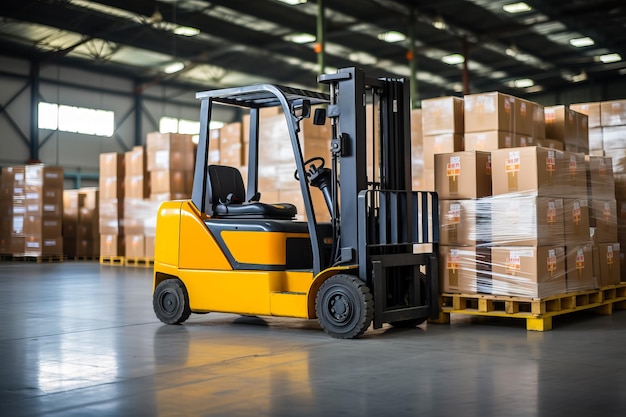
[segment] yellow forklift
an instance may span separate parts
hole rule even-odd
[[[370,78],[359,68],[350,67],[319,76],[318,82],[328,85],[329,94],[269,84],[203,91],[195,95],[201,102],[201,128],[195,167],[192,197],[188,200],[163,202],[158,211],[154,269],[153,306],[158,319],[167,324],[181,324],[193,313],[223,312],[236,314],[317,319],[327,333],[336,338],[356,338],[372,325],[379,329],[385,322],[395,326],[416,326],[430,317],[438,318],[438,199],[434,192],[412,191],[409,98],[408,82],[401,78]],[[264,144],[259,139],[260,110],[269,107],[281,107],[289,134],[284,145],[292,148],[296,169],[293,181],[299,181],[307,221],[296,221],[296,207],[288,202],[265,202],[258,188],[259,150]],[[209,128],[214,105],[235,106],[250,114],[248,169],[246,186],[239,170],[233,167],[208,164]],[[319,157],[304,161],[300,136],[300,122],[313,114],[314,124],[325,124],[328,119],[331,127],[331,162]],[[312,192],[322,192],[330,218],[330,222],[318,222],[311,197]],[[368,154],[373,160],[368,173]]]

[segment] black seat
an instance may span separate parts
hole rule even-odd
[[[213,215],[220,217],[228,217],[280,219],[293,219],[297,213],[296,207],[292,204],[287,203],[273,204],[268,204],[255,201],[246,201],[244,184],[240,171],[233,167],[217,165],[210,165],[208,168],[208,194],[209,202],[213,210]]]

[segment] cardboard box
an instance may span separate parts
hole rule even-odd
[[[25,236],[24,245],[24,256],[36,256],[59,255],[63,255],[63,240],[61,236],[52,237],[48,237],[40,235],[29,235]]]
[[[540,197],[529,195],[502,195],[491,198],[492,245],[497,246],[565,246],[563,199],[551,197]]]
[[[621,278],[620,267],[620,244],[615,242],[616,243],[601,243],[597,244],[598,252],[599,272],[596,276],[599,286],[602,287],[619,283]]]
[[[602,141],[604,151],[613,150],[626,149],[626,126],[614,126],[610,127],[602,127]]]
[[[496,149],[511,148],[515,146],[515,137],[512,132],[504,131],[483,131],[481,132],[469,132],[465,134],[464,141],[464,149],[468,151],[478,150],[483,151],[488,151]]]
[[[190,196],[193,188],[193,171],[182,171],[160,170],[151,171],[151,191],[153,194],[164,193],[180,193]]]
[[[469,246],[464,247],[456,246],[445,246],[443,245],[439,247],[440,257],[440,290],[445,293],[460,293],[464,294],[485,293],[491,293],[491,261],[489,248]]]
[[[533,103],[527,100],[515,97],[514,116],[514,126],[513,130],[516,134],[532,136],[533,134]]]
[[[589,221],[590,209],[588,200],[584,199],[571,199],[563,198],[564,214],[565,238],[565,246],[579,246],[589,243],[591,239],[589,229],[590,226]]]
[[[25,177],[24,186],[37,186],[47,188],[58,188],[62,189],[63,187],[64,176],[62,167],[54,166],[49,166],[41,164],[36,164],[34,165],[27,165],[25,168]]]
[[[464,103],[462,98],[454,97],[441,97],[422,100],[422,130],[424,135],[457,134],[462,134],[464,131]]]
[[[454,199],[477,198],[483,197],[491,195],[491,160],[489,152],[473,151],[466,151],[464,152],[459,152],[435,155],[435,189],[438,193],[440,199]]]
[[[515,147],[520,147],[537,146],[537,142],[533,136],[527,135],[515,134]]]
[[[514,131],[515,127],[514,120],[515,98],[512,96],[497,92],[475,94],[464,96],[465,132],[499,131]]]
[[[540,147],[520,147],[518,148],[495,150],[491,152],[493,173],[492,178],[494,195],[512,193],[530,192],[536,195],[555,196],[562,192],[564,178],[562,172],[564,165],[564,153],[557,150]]]
[[[125,177],[112,177],[100,176],[99,180],[100,198],[103,199],[122,199],[125,195]]]
[[[145,242],[144,240],[145,248],[145,257],[149,259],[154,259],[155,240],[155,236],[145,236]]]
[[[544,139],[546,137],[545,118],[545,111],[543,106],[537,103],[531,102],[532,110],[533,114],[532,135],[531,135],[536,141],[540,139]]]
[[[125,241],[123,236],[117,235],[112,235],[100,234],[100,256],[125,256]]]
[[[602,125],[601,122],[601,102],[590,102],[588,103],[582,103],[572,104],[568,107],[573,110],[580,113],[587,115],[588,117],[589,128],[596,128]]]
[[[125,174],[125,155],[122,153],[118,153],[112,152],[110,153],[104,153],[100,154],[99,158],[100,170],[99,168],[100,175],[100,179],[105,178],[118,178],[122,180]]]
[[[423,136],[423,152],[424,168],[434,168],[434,155],[444,153],[451,153],[461,151],[463,150],[463,135],[451,133],[446,134],[430,135]]]
[[[470,199],[468,200],[441,200],[439,205],[440,213],[440,227],[439,242],[441,245],[464,246],[475,246],[482,243],[491,241],[491,219],[489,213],[490,199]]]
[[[491,251],[492,267],[492,288],[493,294],[534,298],[540,298],[566,293],[565,252],[564,248],[559,246],[527,247],[493,247]]]
[[[23,231],[24,235],[40,235],[44,237],[58,237],[62,236],[62,219],[60,216],[56,217],[46,217],[39,215],[28,215],[24,217]]]
[[[593,271],[593,267],[592,244],[569,247],[566,248],[566,278],[567,292],[573,292],[594,289],[598,287]]]
[[[562,172],[562,186],[555,191],[554,195],[559,196],[573,198],[587,198],[588,194],[587,173],[587,165],[585,161],[585,155],[580,153],[567,152],[564,152],[563,166],[559,171],[559,167],[557,167],[557,172]]]
[[[194,146],[192,139],[193,135],[185,134],[171,133],[149,132],[146,137],[146,152],[161,150],[189,151],[193,152]],[[150,170],[149,166],[147,170]]]
[[[580,114],[563,105],[559,105],[544,108],[545,114],[545,123],[546,137],[548,138],[560,140],[564,142],[569,141],[575,141],[578,137],[578,126],[577,115]]]
[[[585,156],[585,160],[587,165],[589,191],[589,195],[592,200],[610,200],[615,198],[615,182],[613,172],[612,160],[610,157],[594,156]]]
[[[148,198],[150,194],[150,183],[148,175],[150,174],[146,172],[146,176],[142,175],[134,175],[132,176],[126,175],[124,179],[124,185],[123,189],[125,199],[132,198]]]
[[[589,128],[588,138],[589,150],[590,152],[595,151],[604,151],[603,133],[603,129],[601,127]]]
[[[144,235],[125,235],[125,256],[128,258],[145,258],[145,240]]]
[[[100,242],[99,237],[95,237],[94,239],[86,239],[76,241],[76,246],[75,253],[76,251],[76,256],[81,257],[98,257],[100,254],[100,246],[99,248]],[[67,247],[65,251],[67,254]]]
[[[143,146],[134,146],[131,151],[125,152],[125,177],[134,176],[144,176],[147,172],[147,153]]]
[[[590,203],[590,226],[595,228],[595,238],[598,243],[608,243],[618,241],[617,202],[614,200],[592,200]]]
[[[601,125],[606,127],[607,126],[613,126],[626,125],[626,100],[616,100],[601,102]]]

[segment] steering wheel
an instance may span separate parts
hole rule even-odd
[[[309,159],[304,162],[305,171],[306,173],[306,166],[316,161],[317,161],[321,162],[319,166],[313,166],[313,169],[316,171],[321,169],[324,168],[325,162],[324,158],[317,156],[319,157],[314,157]],[[294,177],[298,182],[299,180],[297,168],[294,172]],[[307,176],[309,176],[308,174],[307,172]]]

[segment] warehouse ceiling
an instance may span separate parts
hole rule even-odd
[[[325,0],[325,63],[327,73],[341,67],[357,65],[375,75],[392,74],[409,77],[411,73],[409,63],[412,33],[414,39],[419,98],[462,93],[464,84],[463,69],[467,65],[467,81],[470,92],[499,90],[522,96],[626,77],[626,2],[622,0],[527,0],[520,5],[514,0]],[[315,88],[320,67],[316,50],[318,5],[316,1],[258,0],[2,0],[0,7],[0,54],[24,57],[42,64],[55,63],[92,69],[133,77],[144,89],[161,82],[187,85],[194,90],[268,82]],[[398,32],[407,38],[393,41]]]

